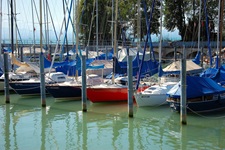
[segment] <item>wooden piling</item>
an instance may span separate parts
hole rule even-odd
[[[128,56],[128,65],[127,69],[128,75],[128,111],[129,117],[133,117],[133,77],[132,73],[133,75],[132,60],[132,56]]]
[[[186,123],[187,125],[187,121],[186,119],[187,115],[186,100],[187,99],[186,92],[186,51],[184,46],[183,51],[183,59],[181,61],[181,95],[180,110],[180,119],[181,123],[185,125]]]
[[[84,55],[82,55],[82,111],[85,112],[87,111],[87,104],[85,103],[87,103],[86,88],[86,58],[85,60],[86,56]]]
[[[40,71],[41,79],[40,83],[41,95],[41,103],[42,107],[46,107],[46,97],[45,84],[45,80],[44,65],[44,58],[43,53],[40,53]]]
[[[8,53],[4,53],[4,89],[5,99],[5,103],[10,103],[9,88],[9,76],[8,61]]]

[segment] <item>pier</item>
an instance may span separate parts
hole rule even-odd
[[[188,42],[172,41],[174,42],[169,41],[166,41],[162,42],[162,59],[173,58],[174,58],[174,49],[175,47],[178,55],[178,57],[182,58],[183,50],[183,46],[187,47],[186,48],[186,58],[194,58],[196,55],[198,51],[198,42],[196,41],[192,42]],[[38,58],[40,50],[40,45],[38,44],[34,45],[33,46],[32,41],[26,40],[28,41],[19,42],[14,46],[18,49],[14,52],[18,52],[18,55],[23,49],[23,54],[26,56],[32,54],[32,56],[37,55]],[[106,41],[98,46],[99,51],[104,52],[102,53],[108,52],[112,49],[112,45],[111,45],[110,41]],[[48,45],[44,44],[43,45],[43,51],[53,54],[56,48],[56,42],[51,42],[53,43]],[[71,41],[68,45],[59,45],[56,51],[57,53],[61,53],[61,50],[62,46],[64,47],[63,50],[65,54],[67,50],[70,50],[76,47],[75,46]],[[90,46],[86,47],[82,45],[81,43],[80,48],[84,50],[85,48],[89,51],[96,51],[96,47],[95,42],[94,40],[93,42],[91,42]],[[203,48],[203,55],[207,55],[208,51],[207,42],[205,41],[200,43],[200,47]],[[158,50],[159,43],[157,42],[153,42],[153,44],[155,55],[157,60],[159,56],[158,57],[159,49]],[[211,44],[212,54],[215,54],[217,43],[216,41],[212,41]],[[5,48],[9,47],[10,44],[9,41],[4,41],[3,39],[2,47]],[[133,42],[129,42],[130,48],[133,48],[137,46],[137,44]],[[225,41],[222,42],[222,47],[225,47]],[[142,41],[141,45],[143,49],[144,43]],[[34,54],[33,48],[34,50],[34,47],[37,54]],[[148,47],[146,51],[150,51]],[[121,45],[120,42],[118,42],[118,45]],[[122,46],[117,46],[120,47]]]

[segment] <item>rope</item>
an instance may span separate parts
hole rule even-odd
[[[209,119],[209,118],[212,119],[218,119],[225,118],[225,116],[214,117],[210,117],[205,115],[203,115],[191,109],[187,106],[187,109],[191,111],[193,113],[201,117]]]

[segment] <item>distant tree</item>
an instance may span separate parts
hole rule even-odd
[[[187,0],[165,0],[165,8],[164,13],[165,17],[164,20],[164,24],[165,28],[169,31],[174,31],[175,29],[179,29],[179,34],[181,37],[183,41],[190,41],[197,40],[198,25],[199,21],[198,21],[200,1],[198,0],[191,0],[193,1]],[[209,19],[208,26],[209,31],[211,39],[212,40],[214,40],[216,34],[215,33],[215,26],[218,16],[217,18],[218,12],[218,1],[205,1],[207,2],[206,6],[208,21]],[[206,16],[204,8],[204,0],[202,0],[201,17],[201,39],[203,40],[207,40],[206,23]]]
[[[165,17],[164,20],[164,24],[165,28],[169,31],[175,31],[173,30],[178,29],[179,31],[179,35],[181,36],[182,40],[184,40],[185,34],[186,25],[185,20],[185,11],[187,8],[190,1],[188,0],[165,0],[165,8],[164,13]]]
[[[137,0],[125,0],[121,1],[119,0],[118,13],[118,28],[117,30],[118,40],[122,40],[121,31],[123,27],[124,30],[128,30],[135,36],[137,36],[137,4]],[[82,24],[80,26],[80,32],[82,36],[81,39],[87,42],[89,36],[89,32],[91,32],[90,40],[93,41],[96,39],[96,12],[95,1],[93,0],[81,0],[80,3],[80,16]],[[98,15],[99,15],[98,19],[99,39],[100,43],[104,41],[111,41],[111,32],[112,10],[112,0],[98,0]],[[151,23],[152,21],[152,24],[151,33],[156,34],[160,33],[159,32],[159,6],[160,4],[158,0],[156,0],[153,17]],[[141,38],[143,39],[144,35],[148,34],[147,33],[147,29],[145,19],[145,15],[142,8],[141,23]],[[153,0],[149,0],[151,1],[146,1],[147,3],[148,17],[150,16],[151,5]],[[114,9],[115,11],[115,4],[114,5]],[[114,16],[115,16],[115,12],[114,11]],[[91,24],[91,20],[92,22],[92,27]],[[82,12],[83,9],[83,14]]]

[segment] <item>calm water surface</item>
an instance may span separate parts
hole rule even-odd
[[[178,113],[172,112],[168,106],[139,108],[134,103],[134,118],[128,118],[128,110],[127,103],[112,103],[98,104],[88,103],[87,112],[82,112],[81,101],[56,101],[51,97],[47,97],[47,107],[42,109],[41,105],[40,98],[31,97],[27,98],[14,94],[10,96],[10,104],[5,105],[4,95],[0,95],[0,149],[3,150],[31,150],[42,150],[46,149],[61,150],[109,150],[147,150],[151,149],[158,150],[191,149],[218,150],[225,149],[225,116],[225,111],[215,114],[209,114],[202,116],[192,114],[188,114],[186,126],[180,124],[180,117]]]

